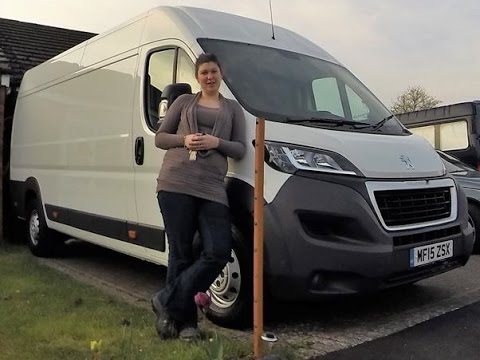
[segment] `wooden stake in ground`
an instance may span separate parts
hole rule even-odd
[[[263,342],[262,337],[264,329],[263,316],[263,261],[264,221],[264,159],[265,121],[263,118],[256,118],[256,125],[255,154],[255,176],[254,199],[254,248],[253,259],[254,267],[253,271],[254,277],[254,334],[253,339],[254,359],[260,359],[263,355]]]

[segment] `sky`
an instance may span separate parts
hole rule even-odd
[[[480,100],[480,0],[272,0],[274,25],[284,27],[301,34],[326,50],[357,76],[387,107],[400,95],[410,86],[422,86],[432,96],[442,101],[442,105],[465,101]],[[270,22],[269,0],[131,0],[15,0],[11,1],[1,0],[0,5],[0,17],[72,29],[101,33],[153,7],[164,5],[201,7],[227,12],[260,20]]]

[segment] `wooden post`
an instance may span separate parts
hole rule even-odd
[[[264,237],[264,158],[265,120],[262,118],[256,118],[256,125],[255,154],[255,176],[254,199],[254,262],[254,310],[254,333],[253,346],[255,359],[260,359],[263,355],[263,342],[262,337],[264,329],[263,318],[263,257],[264,251],[263,247]]]
[[[3,147],[8,144],[4,144],[4,129],[5,113],[6,91],[6,87],[0,85],[0,244],[4,242],[4,225],[3,227],[4,208],[5,204],[4,203],[3,191],[4,187],[4,178],[5,170],[3,167],[3,155],[4,151]]]

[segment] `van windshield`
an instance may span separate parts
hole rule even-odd
[[[269,120],[283,122],[292,122],[303,125],[351,131],[374,132],[403,135],[409,133],[391,114],[381,103],[355,76],[342,66],[317,58],[284,50],[256,45],[222,40],[206,39],[197,39],[205,52],[216,53],[221,64],[224,80],[237,99],[247,111],[257,116],[262,116]]]

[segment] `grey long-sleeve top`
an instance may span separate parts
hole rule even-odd
[[[156,134],[155,141],[156,146],[166,151],[157,181],[157,191],[166,191],[186,194],[228,205],[224,181],[227,171],[227,156],[237,160],[243,157],[246,149],[245,138],[245,119],[243,111],[237,102],[220,96],[220,106],[219,110],[206,108],[197,104],[200,94],[192,95],[183,95],[176,99],[169,109]],[[189,160],[189,151],[184,146],[184,136],[199,132],[208,133],[219,138],[219,145],[217,149],[198,152],[196,161]]]

